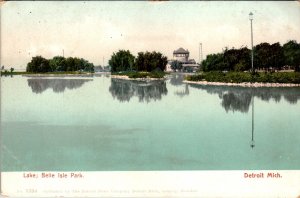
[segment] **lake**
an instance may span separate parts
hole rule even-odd
[[[300,88],[252,88],[200,85],[190,85],[182,83],[183,75],[173,74],[164,81],[141,82],[118,79],[111,79],[109,74],[100,74],[90,77],[31,77],[17,76],[1,78],[1,165],[2,171],[93,171],[116,170],[127,171],[150,170],[242,170],[246,169],[253,170],[259,169],[292,170],[300,168]]]

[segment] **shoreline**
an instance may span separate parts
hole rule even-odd
[[[232,86],[249,87],[300,87],[300,84],[286,83],[260,83],[256,82],[252,83],[251,82],[235,83],[216,82],[200,81],[192,81],[184,80],[183,83],[193,84],[206,85],[224,86]]]
[[[111,78],[120,79],[129,80],[144,81],[152,81],[159,80],[163,80],[167,79],[165,77],[161,78],[148,78],[150,77],[144,78],[129,78],[128,76],[124,75],[111,75]]]
[[[94,73],[86,73],[84,74],[21,74],[21,76],[30,77],[73,77],[71,76],[78,77],[76,76],[89,77],[94,76]]]

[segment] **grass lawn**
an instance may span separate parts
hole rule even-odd
[[[204,72],[204,73],[188,76],[187,75],[186,80],[191,81],[203,81],[214,82],[235,83],[251,82],[266,83],[288,83],[299,84],[300,82],[300,72],[279,72],[267,73],[261,72],[253,74],[252,74],[248,72],[229,72],[225,73],[221,72]]]
[[[63,75],[68,74],[89,74],[92,72],[86,72],[74,71],[70,71],[54,72],[49,72],[41,73],[25,72],[26,71],[22,72],[11,72],[7,71],[9,72],[1,72],[1,76],[19,75],[34,74],[38,74],[36,75],[40,74],[44,75],[51,74]]]
[[[168,73],[162,72],[138,72],[126,71],[124,72],[113,72],[110,74],[115,75],[129,76],[127,77],[131,78],[162,78]]]

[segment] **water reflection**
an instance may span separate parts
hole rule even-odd
[[[183,81],[186,75],[186,74],[179,73],[175,73],[169,76],[170,77],[170,81],[169,81],[171,85],[178,87],[181,87],[177,89],[174,93],[175,95],[180,97],[181,98],[185,96],[189,95],[189,88],[188,84],[184,84]]]
[[[181,82],[185,79],[183,78],[187,75],[181,74],[172,74],[170,80],[170,84],[175,86],[179,86],[183,84],[183,82]]]
[[[254,134],[254,96],[252,96],[252,106],[251,104],[252,108],[252,121],[251,134],[251,138],[250,147],[253,149],[255,147]]]
[[[93,76],[96,77],[101,77],[110,78],[110,73],[106,72],[102,72],[104,73],[94,73]]]
[[[113,98],[117,98],[119,101],[123,102],[127,101],[128,103],[133,96],[137,96],[139,98],[139,102],[149,102],[152,100],[156,101],[161,99],[163,95],[167,95],[168,92],[165,81],[160,81],[160,80],[148,82],[138,81],[133,81],[120,79],[116,79],[112,78],[111,81],[111,85],[109,88],[110,93],[112,94]]]
[[[175,91],[175,93],[174,94],[182,98],[183,97],[187,95],[189,95],[189,87],[187,83],[186,85],[185,85],[183,90],[179,90]]]
[[[246,113],[250,110],[249,109],[252,97],[256,97],[264,101],[269,101],[272,99],[277,102],[280,102],[282,98],[291,104],[296,104],[300,97],[300,89],[297,87],[286,87],[282,88],[276,87],[271,88],[269,87],[252,88],[248,87],[236,87],[222,86],[218,86],[198,85],[192,84],[188,86],[190,86],[199,89],[206,90],[207,93],[212,94],[218,94],[222,100],[221,105],[227,111],[225,112],[232,111],[238,111]]]
[[[94,80],[92,79],[53,79],[37,78],[33,78],[31,79],[27,79],[28,85],[30,87],[31,87],[33,93],[35,93],[39,94],[43,92],[49,88],[53,88],[52,89],[55,93],[59,93],[64,92],[66,88],[72,90],[70,89],[75,89],[80,88],[84,83]]]

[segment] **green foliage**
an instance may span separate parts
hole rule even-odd
[[[66,71],[66,62],[64,57],[60,56],[57,56],[53,57],[49,62],[49,66],[50,64],[51,71]]]
[[[278,42],[271,45],[268,43],[262,43],[254,47],[254,65],[259,69],[266,69],[270,67],[274,68],[279,69],[283,66],[284,66],[284,55],[283,50],[279,43]]]
[[[26,71],[29,72],[37,73],[54,72],[75,71],[81,71],[94,72],[94,65],[86,60],[82,58],[72,57],[65,58],[61,56],[56,56],[49,60],[46,59],[40,56],[37,56],[32,58],[31,63],[30,61],[27,65]]]
[[[190,75],[185,77],[185,80],[192,81],[203,81],[204,79],[204,75],[200,74],[196,74],[198,75]]]
[[[14,70],[14,68],[10,68],[10,69],[11,74]]]
[[[136,58],[131,54],[129,50],[125,51],[126,50],[120,50],[116,53],[114,53],[109,61],[109,65],[111,66],[111,72],[130,71],[142,71],[146,72],[159,71],[164,71],[166,67],[167,61],[167,57],[163,56],[160,52],[139,52],[137,58]]]
[[[250,50],[245,47],[244,48],[236,49],[229,49],[229,50],[226,48],[223,53],[214,54],[208,55],[206,59],[202,62],[203,70],[206,71],[235,71],[242,71],[249,70],[251,66],[250,63],[251,62],[250,57]]]
[[[139,51],[138,56],[135,61],[135,67],[137,71],[145,71],[150,72],[156,70],[164,71],[166,69],[167,61],[167,57],[163,56],[160,52],[156,52],[154,51],[152,52],[140,52]]]
[[[206,60],[202,61],[203,72],[204,71],[221,71],[226,69],[227,68],[224,62],[224,57],[223,53],[219,53],[217,54],[211,54],[207,56]]]
[[[132,71],[134,68],[134,61],[135,57],[131,54],[129,50],[125,51],[126,50],[120,50],[116,53],[113,53],[113,54],[110,60],[109,61],[109,65],[111,66],[111,70],[112,72],[127,71]]]
[[[5,75],[3,76],[10,75],[20,75],[29,74],[33,74],[29,72],[16,72],[12,71],[14,72],[9,72],[6,70],[3,72],[1,72],[1,75]]]
[[[225,73],[221,72],[206,72],[201,74],[188,76],[187,75],[186,80],[193,81],[201,81],[216,82],[235,83],[250,82],[271,83],[293,83],[297,84],[300,83],[300,73],[296,72],[281,72],[267,73],[263,72],[252,74],[248,72],[229,72]]]
[[[46,59],[41,56],[35,56],[37,57],[32,57],[31,63],[30,61],[27,65],[26,71],[29,72],[33,72],[44,73],[50,71],[51,71],[51,69],[49,65],[49,60]]]
[[[245,47],[244,48],[236,49],[229,49],[231,50],[226,49],[224,52],[224,61],[226,66],[226,70],[230,71],[234,70],[235,71],[241,71],[250,70],[251,67],[250,50]]]
[[[163,78],[166,74],[167,73],[158,71],[148,72],[142,72],[130,71],[126,71],[128,72],[124,72],[112,73],[112,75],[124,75],[134,79],[135,78]]]
[[[247,63],[243,60],[240,60],[236,65],[235,63],[233,70],[238,72],[241,71],[249,70],[250,68],[249,67],[249,63]]]
[[[152,78],[162,78],[166,75],[164,74],[166,73],[157,71],[153,71],[149,73],[149,77]]]
[[[272,68],[278,70],[280,70],[283,66],[288,65],[294,67],[296,71],[300,71],[300,45],[295,41],[290,41],[282,46],[278,42],[273,44],[266,43],[260,43],[254,47],[254,69],[266,69]],[[208,55],[206,59],[202,63],[203,71],[250,71],[251,67],[251,51],[246,47],[238,49],[226,49],[221,53]]]
[[[296,71],[300,71],[300,43],[296,43],[298,42],[292,40],[283,45],[283,52],[286,66],[287,65],[294,66]]]
[[[127,76],[130,78],[147,78],[148,77],[148,73],[146,72],[130,72],[132,73],[128,73]]]
[[[177,70],[177,71],[182,69],[182,63],[176,60],[172,62],[171,64],[171,68],[174,72],[175,71]]]
[[[5,68],[5,70],[1,72],[1,76],[4,75],[5,75],[5,76],[9,74],[9,73]]]
[[[273,73],[260,73],[259,77],[255,78],[256,82],[260,82],[267,83],[267,82],[272,83],[293,83],[297,84],[300,83],[300,73],[294,72],[277,72]]]

